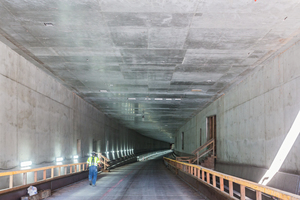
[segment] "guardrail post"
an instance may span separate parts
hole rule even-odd
[[[27,183],[27,172],[23,173],[23,185],[26,185]]]
[[[81,164],[79,164],[78,169],[79,173],[81,170]]]
[[[59,167],[58,174],[59,177],[61,174],[61,167]]]
[[[34,174],[34,182],[37,182],[37,171],[35,171]]]
[[[200,178],[200,174],[201,172],[199,168],[198,169],[198,175],[197,173],[199,180]]]
[[[64,171],[65,171],[64,175],[67,175],[67,167],[64,167]]]
[[[74,171],[76,174],[77,170],[77,165],[74,165]]]
[[[204,170],[202,170],[202,180],[205,181]]]
[[[229,181],[229,194],[232,198],[233,196],[233,182],[231,181]]]
[[[13,175],[10,175],[9,182],[9,188],[13,188]]]
[[[51,168],[51,178],[55,177],[54,176],[54,168]]]
[[[213,175],[213,186],[216,187],[216,177],[217,176]]]
[[[223,191],[224,191],[224,181],[222,177],[219,177],[220,181],[220,190]]]
[[[73,166],[70,166],[70,175],[72,172]]]
[[[210,184],[210,173],[206,172],[207,176],[207,183]]]
[[[256,191],[256,200],[262,200],[262,198],[261,191]]]
[[[46,170],[43,170],[43,180],[46,180]]]
[[[245,186],[244,185],[240,185],[240,200],[245,200]]]

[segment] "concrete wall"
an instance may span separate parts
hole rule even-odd
[[[190,153],[195,149],[200,146],[200,127],[202,130],[202,143],[206,141],[206,118],[212,115],[216,115],[217,121],[217,163],[223,163],[244,166],[252,166],[262,168],[269,168],[277,152],[300,109],[300,41],[281,50],[268,59],[254,70],[247,78],[234,87],[228,92],[194,117],[177,131],[176,150],[181,152],[181,132],[185,133],[185,145],[184,153]],[[282,166],[281,171],[296,174],[300,174],[300,138],[299,136]]]
[[[98,141],[97,148],[100,152],[125,149],[133,149],[136,151],[153,150],[169,148],[169,144],[148,138],[141,135],[120,125],[106,116],[65,87],[42,70],[28,61],[18,54],[5,44],[0,43],[0,151],[0,169],[5,169],[17,166],[23,161],[31,160],[35,164],[52,161],[57,157],[62,157],[69,158],[73,155],[77,155],[77,139],[81,140],[81,151],[79,152],[83,157],[92,151],[93,140]],[[108,149],[106,146],[108,140],[109,142]]]

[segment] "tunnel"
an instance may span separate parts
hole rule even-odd
[[[2,0],[0,6],[0,199],[19,199],[27,194],[27,187],[36,185],[39,190],[51,189],[51,199],[247,199],[299,199],[300,191],[300,113],[300,2],[296,0],[285,0],[273,2],[258,0],[217,0],[213,1],[203,0],[53,0]],[[88,168],[85,164],[93,151],[101,159],[96,188],[88,186]]]

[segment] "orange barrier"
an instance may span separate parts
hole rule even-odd
[[[233,183],[240,184],[240,199],[245,200],[246,196],[245,187],[250,188],[256,192],[256,200],[262,200],[262,193],[284,200],[300,200],[300,196],[287,192],[266,186],[261,185],[256,183],[239,178],[218,172],[205,168],[201,166],[187,163],[181,162],[164,157],[164,160],[178,172],[178,170],[189,174],[193,176],[202,182],[209,185],[214,187],[217,190],[219,190],[232,197],[233,197]],[[228,181],[229,192],[228,193],[224,191],[224,180]],[[217,187],[217,177],[219,180],[219,187]]]

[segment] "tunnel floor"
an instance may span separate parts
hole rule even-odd
[[[74,200],[129,200],[142,199],[146,200],[161,199],[165,200],[170,199],[198,199],[202,200],[206,199],[203,195],[185,183],[164,166],[162,157],[160,157],[155,159],[131,164],[111,170],[111,172],[101,173],[98,177],[95,188],[89,185],[88,179],[78,182],[60,189],[53,192],[52,196],[46,199],[61,200],[69,199]]]

